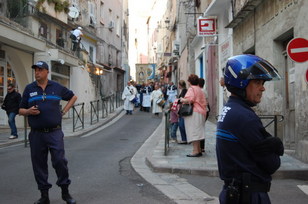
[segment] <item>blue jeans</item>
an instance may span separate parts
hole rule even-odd
[[[11,131],[11,135],[17,136],[18,138],[17,130],[15,122],[15,118],[17,114],[13,112],[9,113],[7,113],[8,117],[8,121]]]
[[[187,140],[185,126],[184,122],[184,118],[183,117],[179,117],[179,128],[181,135],[181,137],[182,141],[186,142]]]
[[[176,140],[177,138],[176,134],[178,126],[178,122],[174,122],[176,123],[170,123],[170,130],[171,130],[170,134],[171,138]]]

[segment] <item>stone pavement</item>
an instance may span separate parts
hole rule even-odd
[[[162,126],[155,136],[152,137],[157,137],[161,138],[157,142],[156,148],[152,152],[151,154],[147,156],[147,162],[150,167],[156,172],[180,173],[201,175],[208,176],[218,176],[217,162],[216,158],[215,147],[216,134],[215,136],[216,128],[216,124],[210,121],[206,121],[206,126],[205,153],[202,157],[194,158],[186,157],[192,150],[192,145],[185,145],[174,143],[170,143],[168,152],[167,156],[164,156],[164,133],[163,135],[164,124],[161,124]],[[281,158],[281,166],[278,170],[273,176],[273,178],[294,179],[302,179],[306,180],[308,177],[308,164],[302,162],[298,160],[292,156],[292,151],[285,150],[285,154]]]

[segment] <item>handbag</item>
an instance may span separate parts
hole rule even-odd
[[[179,115],[182,116],[188,116],[192,115],[193,111],[193,104],[182,104],[178,112]]]

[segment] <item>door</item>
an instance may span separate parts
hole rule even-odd
[[[7,92],[7,74],[6,63],[2,61],[0,61],[0,104],[2,105],[6,94]],[[6,112],[2,109],[0,109],[0,125],[6,125],[7,123],[7,119]]]
[[[18,91],[18,86],[16,82],[16,78],[11,66],[10,63],[6,63],[5,61],[0,61],[0,102],[1,106],[7,93],[7,85],[10,84],[14,84],[15,86],[15,90]],[[6,125],[8,124],[7,120],[7,116],[5,111],[1,109],[0,110],[0,125]]]
[[[284,139],[285,143],[285,147],[288,149],[294,150],[295,148],[295,72],[294,63],[288,57],[286,51],[282,54],[284,55],[285,65],[285,132],[285,137]]]

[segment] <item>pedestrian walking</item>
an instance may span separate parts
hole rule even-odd
[[[134,100],[136,97],[137,91],[136,91],[137,89],[132,85],[130,81],[128,81],[127,84],[127,86],[125,86],[122,95],[122,100],[124,100],[124,110],[126,110],[126,115],[132,115],[132,112],[134,108]]]
[[[15,88],[14,84],[9,84],[7,88],[7,94],[1,107],[4,111],[5,110],[8,117],[8,123],[10,127],[11,131],[11,133],[9,137],[9,139],[14,139],[18,138],[18,134],[15,122],[15,118],[18,113],[19,107],[19,105],[21,101],[21,94],[16,91]]]
[[[265,90],[264,83],[271,80],[280,78],[279,74],[271,64],[262,58],[252,55],[238,55],[228,59],[224,75],[224,81],[227,88],[231,95],[222,110],[222,114],[218,117],[216,139],[216,149],[218,164],[220,178],[225,182],[219,198],[221,204],[241,204],[245,203],[254,204],[271,204],[270,199],[267,193],[270,191],[271,180],[271,176],[280,166],[280,156],[283,156],[284,148],[282,142],[278,137],[272,137],[263,126],[261,121],[252,108],[261,102],[262,95]]]
[[[68,112],[75,102],[77,98],[72,91],[63,86],[58,83],[48,79],[49,68],[47,63],[43,61],[39,61],[31,67],[35,70],[35,81],[27,85],[23,93],[22,101],[20,105],[19,114],[23,115],[28,117],[28,121],[31,128],[29,135],[29,139],[30,143],[32,164],[35,178],[39,189],[41,193],[41,198],[34,204],[49,204],[50,202],[48,192],[52,186],[48,181],[48,167],[47,163],[48,157],[48,152],[50,152],[52,164],[58,177],[57,184],[62,189],[62,199],[68,204],[75,204],[76,202],[69,193],[69,186],[71,182],[69,178],[68,166],[67,165],[68,161],[65,157],[64,142],[63,138],[64,136],[61,126],[62,116]],[[69,102],[60,111],[60,103],[61,99]]]
[[[206,139],[205,138],[205,130],[206,108],[206,100],[205,95],[201,88],[198,86],[199,82],[199,78],[196,74],[191,74],[188,79],[188,82],[190,86],[184,98],[180,98],[180,101],[185,104],[193,104],[193,111],[192,115],[184,117],[185,127],[185,128],[187,135],[187,141],[188,143],[192,143],[193,147],[192,153],[187,155],[187,157],[198,157],[202,156],[202,154],[200,144],[200,140]]]
[[[163,112],[162,111],[162,105],[163,107],[162,101],[164,101],[163,93],[162,92],[160,88],[160,85],[159,84],[155,84],[154,89],[155,89],[151,94],[151,100],[153,103],[151,104],[153,104],[152,108],[152,112],[155,116],[159,116],[159,113]]]
[[[150,83],[146,83],[142,90],[143,97],[142,108],[143,106],[143,111],[148,112],[150,111],[151,105],[151,95],[152,89],[150,85],[148,84]]]

